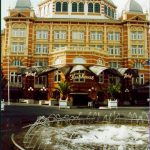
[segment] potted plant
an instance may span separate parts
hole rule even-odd
[[[108,88],[108,91],[110,95],[110,99],[108,99],[108,107],[112,108],[113,107],[117,107],[118,106],[118,102],[117,97],[118,95],[121,91],[121,86],[118,82],[118,84],[110,84]]]
[[[55,89],[58,90],[60,94],[59,107],[60,108],[69,108],[68,104],[67,106],[68,101],[68,97],[70,92],[70,86],[68,82],[66,81],[62,82],[60,82],[58,83],[58,87]]]

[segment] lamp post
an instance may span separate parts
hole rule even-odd
[[[44,93],[48,90],[47,89],[44,85],[40,90],[43,94],[41,95],[42,97],[40,98],[42,98]],[[46,99],[45,95],[44,96]]]
[[[28,90],[30,93],[35,90],[30,86],[28,89]],[[31,97],[31,96],[30,95],[30,97]]]
[[[10,105],[10,74],[9,61],[9,50],[8,53],[8,64],[7,68],[8,74],[8,105]]]

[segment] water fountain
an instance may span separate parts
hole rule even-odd
[[[134,149],[143,150],[147,149],[148,141],[148,115],[144,112],[139,115],[130,112],[124,117],[114,111],[108,115],[108,114],[101,118],[100,119],[99,113],[90,114],[86,117],[82,118],[80,113],[78,116],[71,116],[67,115],[61,116],[58,114],[52,114],[48,117],[42,116],[38,117],[36,122],[28,127],[26,127],[23,135],[22,142],[19,143],[24,149],[29,150],[58,150],[56,149],[63,150],[94,150],[98,149],[107,150],[111,149],[112,150],[130,150]]]

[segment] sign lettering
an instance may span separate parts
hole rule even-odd
[[[82,74],[71,74],[70,76],[70,80],[81,79],[81,78],[85,79],[94,80],[94,76],[89,76]]]
[[[36,76],[36,72],[33,73],[29,72],[25,72],[25,75],[26,77],[31,76]]]

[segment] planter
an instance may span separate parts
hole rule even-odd
[[[117,99],[113,100],[112,99],[108,99],[108,108],[117,108],[118,107],[118,103]]]
[[[59,108],[70,108],[70,106],[68,106],[68,101],[66,100],[59,100]]]
[[[50,99],[49,105],[52,106],[56,106],[57,105],[58,107],[58,101],[56,99],[52,99],[51,101]]]

